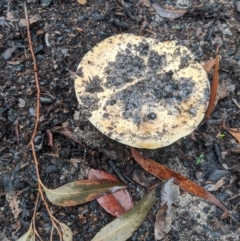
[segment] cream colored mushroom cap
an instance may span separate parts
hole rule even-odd
[[[155,39],[142,37],[129,34],[122,34],[110,37],[101,42],[89,51],[83,58],[78,67],[77,76],[75,80],[75,89],[78,101],[84,113],[89,116],[89,121],[100,131],[112,139],[124,144],[135,147],[153,149],[169,145],[192,132],[197,127],[204,117],[208,103],[209,95],[209,84],[206,72],[199,63],[195,62],[191,53],[186,47],[179,45],[174,41],[161,42]]]

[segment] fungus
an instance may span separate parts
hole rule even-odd
[[[207,75],[201,65],[195,61],[191,52],[185,47],[180,45],[174,41],[161,42],[155,39],[142,37],[129,34],[120,34],[106,39],[90,50],[83,58],[79,64],[75,81],[75,88],[78,101],[83,111],[88,117],[89,121],[100,131],[112,139],[124,144],[135,147],[153,149],[169,145],[192,132],[199,124],[203,118],[208,104],[209,96],[209,84]]]

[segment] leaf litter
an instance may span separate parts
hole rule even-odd
[[[222,125],[222,126],[224,130],[228,131],[240,144],[240,128],[228,128],[225,123],[224,121]]]
[[[48,34],[48,33],[47,32],[47,34]]]
[[[222,186],[224,183],[224,178],[222,178],[215,183],[216,184],[211,183],[207,183],[204,188],[208,191],[217,191],[221,186],[222,188]]]
[[[161,189],[161,207],[156,216],[155,226],[154,231],[156,241],[157,240],[161,240],[171,229],[171,224],[175,217],[175,210],[173,206],[172,205],[178,201],[180,193],[178,185],[174,184],[174,179],[172,178],[166,182],[162,184]]]
[[[204,70],[205,70],[208,75],[216,63],[216,58],[213,59],[204,63],[202,63],[202,66]]]
[[[28,231],[26,232],[28,233],[26,233],[17,240],[18,241],[34,241],[35,240],[34,235],[33,228],[32,227],[32,223],[31,223]]]
[[[70,228],[65,224],[60,222],[59,225],[60,225],[63,236],[63,241],[72,241],[73,239],[73,234]]]
[[[139,201],[135,206],[119,217],[101,229],[92,240],[93,241],[124,241],[131,237],[133,232],[140,226],[145,219],[148,213],[156,200],[156,196],[155,193],[156,189],[154,188]]]
[[[132,199],[128,191],[126,189],[104,196],[103,196],[97,199],[97,202],[103,207],[105,211],[116,217],[118,217],[125,213],[128,210],[133,207],[134,203],[133,205]],[[104,171],[92,169],[90,169],[89,174],[89,180],[98,180],[105,179],[114,181],[118,181],[119,180],[112,175]]]
[[[54,189],[49,189],[45,187],[44,186],[44,190],[49,201],[59,206],[72,206],[88,202],[98,198],[104,195],[115,192],[123,189],[127,187],[123,184],[117,181],[115,181],[103,179],[104,180],[82,180],[68,183],[58,188]]]
[[[154,161],[149,158],[143,156],[137,151],[133,148],[129,148],[131,149],[132,156],[138,164],[148,172],[162,180],[166,180],[172,178],[174,178],[176,183],[178,184],[181,189],[189,193],[202,198],[214,204],[220,208],[224,211],[222,218],[226,218],[226,217],[230,216],[229,210],[216,198],[210,193],[200,186],[184,176]]]
[[[172,8],[165,9],[163,8],[158,4],[155,3],[152,5],[158,15],[164,18],[175,19],[180,17],[184,15],[187,11],[188,10],[184,10]]]

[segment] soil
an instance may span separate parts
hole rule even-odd
[[[215,57],[219,45],[220,65],[220,98],[214,111],[209,119],[188,136],[167,147],[154,150],[141,150],[143,154],[177,171],[205,187],[223,178],[223,183],[220,188],[211,192],[231,210],[233,218],[220,219],[222,212],[219,208],[181,191],[180,201],[175,204],[176,213],[170,232],[164,236],[164,240],[220,240],[237,241],[240,237],[240,188],[239,158],[240,144],[228,132],[220,127],[224,120],[228,127],[240,127],[240,41],[239,12],[233,7],[238,5],[238,1],[222,0],[209,1],[185,0],[160,1],[165,6],[180,7],[188,10],[182,17],[175,19],[161,18],[146,0],[130,0],[120,1],[88,0],[85,5],[81,5],[75,0],[27,0],[27,6],[30,18],[35,17],[35,22],[31,24],[31,35],[38,66],[41,90],[40,123],[35,142],[41,177],[45,185],[50,188],[56,188],[71,181],[86,179],[89,168],[101,169],[113,174],[127,183],[134,202],[139,201],[151,186],[158,181],[140,168],[131,157],[128,147],[113,141],[100,133],[86,120],[80,120],[80,111],[74,89],[74,74],[81,59],[88,51],[103,39],[119,33],[128,33],[155,38],[162,41],[174,39],[192,51],[197,61],[207,61]],[[7,0],[0,0],[0,161],[0,240],[16,240],[28,230],[32,217],[37,195],[37,179],[31,150],[27,148],[35,123],[36,91],[32,59],[30,54],[24,17],[23,1]],[[50,204],[51,211],[57,219],[67,224],[74,233],[74,240],[90,241],[99,230],[114,219],[100,207],[96,200],[88,203],[72,207],[59,207]],[[129,240],[154,240],[154,221],[160,205],[160,199],[154,206],[144,222]],[[49,240],[51,229],[51,221],[42,202],[37,207],[36,223],[43,240]],[[59,126],[68,130],[68,138],[57,131],[53,134],[54,142],[53,149],[48,144],[46,130]],[[204,154],[201,161],[197,161],[200,155]],[[58,240],[56,235],[53,240]]]

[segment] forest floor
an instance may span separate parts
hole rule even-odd
[[[115,175],[115,166],[108,161],[113,157],[108,153],[114,153],[115,163],[118,169],[132,180],[128,188],[134,202],[138,202],[147,192],[147,188],[158,180],[146,172],[132,159],[128,147],[114,142],[100,133],[89,122],[81,122],[79,116],[80,111],[74,89],[74,74],[81,59],[95,45],[106,38],[121,33],[130,33],[161,40],[175,40],[189,48],[193,53],[197,61],[207,61],[215,58],[217,46],[219,46],[220,65],[219,78],[223,94],[210,118],[190,135],[165,148],[153,150],[142,150],[143,154],[165,165],[207,188],[207,185],[216,183],[221,179],[221,185],[212,194],[224,203],[233,214],[233,218],[220,219],[222,211],[213,205],[197,197],[181,192],[180,200],[176,205],[176,215],[170,231],[163,240],[176,240],[215,241],[220,240],[237,241],[240,237],[240,166],[239,161],[240,145],[234,137],[221,127],[224,120],[229,128],[240,128],[240,13],[234,8],[233,0],[180,0],[160,1],[164,6],[168,5],[177,6],[188,10],[182,17],[174,19],[163,18],[158,15],[148,0],[129,0],[121,1],[87,0],[86,4],[80,5],[77,0],[27,0],[28,15],[34,22],[30,27],[34,52],[37,60],[41,91],[40,121],[35,142],[41,177],[47,188],[56,188],[69,182],[87,178],[89,168],[101,169]],[[24,23],[24,14],[23,1],[11,0],[0,0],[0,216],[0,241],[16,240],[28,230],[31,220],[37,195],[37,186],[36,171],[31,152],[27,147],[35,124],[36,90],[33,68],[33,63],[29,49],[26,27]],[[55,217],[69,226],[74,234],[74,240],[83,241],[90,241],[99,230],[115,218],[106,213],[96,200],[85,204],[69,207],[60,207],[49,204]],[[154,240],[154,224],[160,201],[157,201],[140,228],[134,232],[130,240]],[[51,222],[42,201],[37,208],[37,227],[44,240],[49,240],[51,229]],[[66,128],[77,136],[82,146],[60,134],[54,134],[54,148],[49,147],[46,130],[56,126],[61,126]],[[201,161],[197,161],[200,156],[204,157]]]

